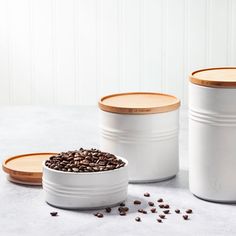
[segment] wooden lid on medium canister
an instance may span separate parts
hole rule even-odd
[[[210,68],[206,69],[198,70],[192,73],[189,78],[192,83],[202,86],[218,88],[236,88],[236,67],[223,67],[221,68]]]
[[[147,114],[160,113],[172,111],[178,109],[180,105],[180,100],[174,96],[166,94],[157,93],[149,92],[131,92],[129,93],[124,93],[114,94],[102,97],[99,102],[99,106],[101,110],[108,112],[122,114]]]

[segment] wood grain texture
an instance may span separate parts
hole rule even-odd
[[[202,68],[224,66],[234,66],[236,62],[236,3],[232,0],[147,0],[43,0],[0,0],[0,104],[40,104],[44,105],[61,104],[74,105],[78,104],[87,105],[95,105],[101,96],[111,93],[133,91],[149,91],[170,93],[177,96],[183,101],[183,105],[187,107],[188,89],[187,78],[190,72]]]

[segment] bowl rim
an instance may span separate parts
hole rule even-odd
[[[48,160],[43,161],[43,172],[44,174],[44,169],[46,169],[53,172],[58,173],[64,174],[77,175],[91,175],[100,174],[104,174],[112,172],[119,171],[123,168],[128,166],[128,160],[122,157],[115,155],[118,159],[121,159],[124,163],[125,161],[125,165],[122,167],[116,169],[103,171],[91,172],[77,172],[79,173],[73,172],[68,172],[59,170],[55,170],[50,168],[45,165],[45,162]]]

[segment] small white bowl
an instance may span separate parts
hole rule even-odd
[[[107,171],[78,173],[60,171],[49,168],[43,162],[43,176],[42,180],[43,187],[46,197],[46,202],[52,205],[60,208],[71,209],[90,209],[101,208],[110,206],[114,206],[126,200],[127,196],[128,184],[128,162],[125,158],[117,157],[126,163],[125,166],[117,169]]]

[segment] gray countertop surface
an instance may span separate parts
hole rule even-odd
[[[180,170],[176,178],[163,182],[147,184],[129,184],[127,204],[130,208],[128,216],[119,216],[115,207],[110,215],[105,213],[105,217],[100,219],[93,216],[94,211],[68,211],[54,208],[45,203],[42,187],[32,187],[14,184],[7,181],[5,172],[0,171],[0,236],[37,235],[68,235],[72,236],[87,235],[199,235],[236,235],[236,205],[219,204],[203,201],[195,197],[188,191],[188,181],[187,111],[181,111],[180,118]],[[96,107],[77,107],[73,106],[43,107],[17,106],[15,107],[0,107],[0,148],[1,160],[12,155],[35,152],[57,152],[77,149],[81,147],[99,147],[99,113]],[[157,214],[141,215],[137,213],[137,207],[132,206],[132,200],[141,199],[143,208],[147,208],[147,201],[154,201],[161,197],[171,206],[171,214],[161,224],[156,222]],[[181,216],[172,212],[176,208],[183,210],[191,207],[194,212],[188,221],[184,221]],[[50,216],[50,211],[58,211],[59,216],[55,217]],[[143,198],[143,192],[150,192],[151,198]],[[142,222],[138,223],[133,219],[137,216],[142,216]]]

